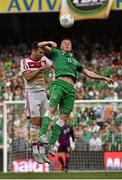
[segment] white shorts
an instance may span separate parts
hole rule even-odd
[[[48,103],[47,96],[45,91],[40,91],[38,92],[26,92],[25,95],[25,106],[27,117],[29,118],[42,117],[45,113],[46,112],[48,107]]]

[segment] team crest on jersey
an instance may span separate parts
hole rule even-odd
[[[77,65],[77,61],[73,58],[68,58],[68,62],[73,64],[76,65]]]
[[[68,58],[68,62],[72,63],[70,62],[72,62],[72,58]]]

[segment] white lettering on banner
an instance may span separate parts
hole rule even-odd
[[[120,158],[116,158],[112,159],[113,158],[108,158],[107,161],[106,165],[107,169],[122,169],[122,162]]]
[[[49,165],[47,163],[43,164],[39,164],[33,160],[31,159],[27,160],[28,161],[24,160],[17,160],[13,161],[12,165],[13,171],[14,172],[49,172]]]

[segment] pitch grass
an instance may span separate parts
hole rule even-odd
[[[0,173],[0,179],[122,179],[122,170],[121,172],[119,171],[116,171],[112,172],[67,172],[69,173],[61,172],[54,172],[52,173],[53,172],[45,173]]]

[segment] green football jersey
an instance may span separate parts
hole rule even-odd
[[[75,79],[77,79],[78,73],[79,72],[83,72],[83,68],[80,64],[75,58],[70,56],[71,55],[67,53],[62,51],[62,50],[54,48],[52,48],[50,53],[50,57],[53,61],[53,63],[55,70],[55,76],[56,78],[66,76],[71,76]]]

